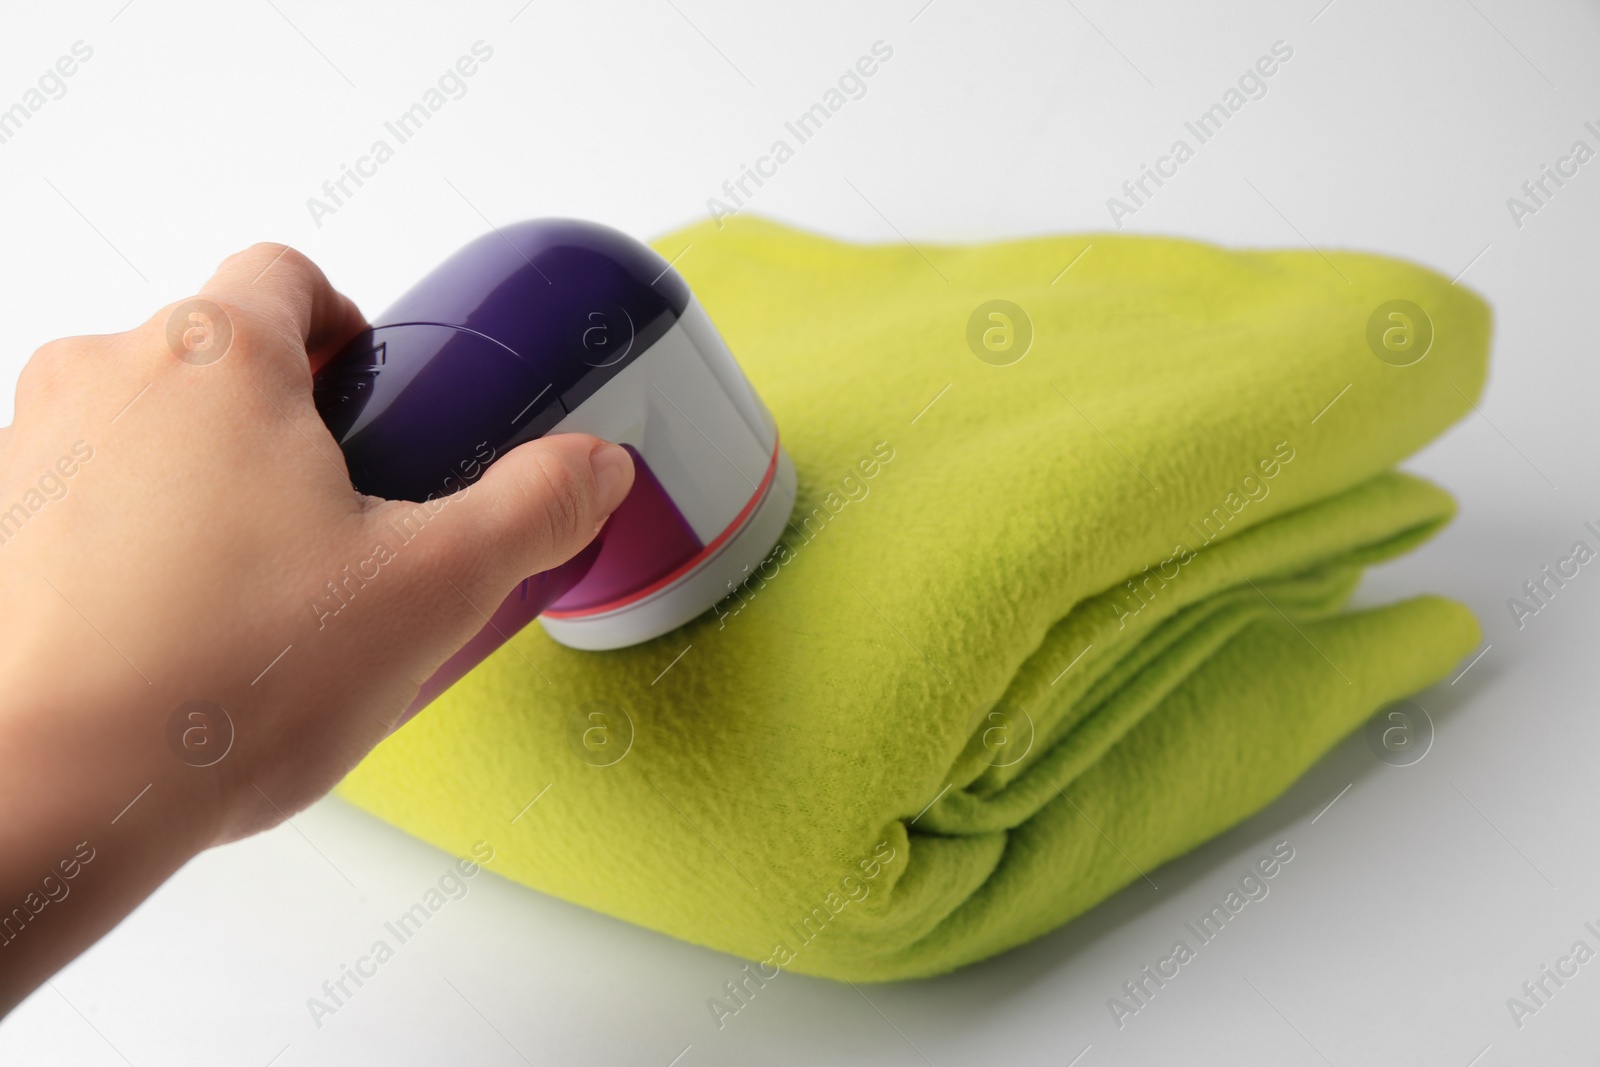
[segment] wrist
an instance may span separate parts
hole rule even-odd
[[[144,898],[186,862],[216,840],[221,810],[214,779],[180,773],[194,771],[147,738],[153,704],[109,706],[37,700],[38,689],[25,684],[9,686],[10,694],[0,705],[0,808],[7,813],[0,828],[0,986],[0,1015],[115,925]]]
[[[168,742],[167,719],[171,712],[149,685],[99,684],[92,674],[33,670],[11,674],[8,694],[0,702],[0,764],[8,768],[0,786],[0,803],[17,815],[0,834],[9,844],[15,834],[26,840],[74,838],[73,845],[86,833],[116,834],[135,839],[152,856],[178,865],[218,841],[234,787],[217,767],[197,767],[185,762]]]

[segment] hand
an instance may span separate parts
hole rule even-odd
[[[258,245],[225,261],[200,294],[224,311],[233,333],[222,358],[205,364],[168,340],[171,306],[127,334],[58,340],[37,351],[20,375],[14,425],[0,433],[0,656],[7,684],[0,708],[0,1012],[112,925],[189,857],[208,847],[270,827],[324,794],[391,730],[424,679],[469,638],[522,578],[562,563],[589,542],[632,484],[632,466],[625,450],[585,435],[560,435],[506,452],[472,488],[442,499],[417,537],[399,544],[392,526],[415,508],[354,492],[340,453],[312,404],[311,373],[365,325],[359,313],[304,256],[280,246]],[[381,543],[393,553],[335,616],[314,607]],[[201,730],[219,761],[199,768],[167,739],[176,712],[181,730]],[[176,710],[189,701],[206,701],[226,712],[187,719]],[[81,842],[94,858],[62,877]],[[71,894],[58,900],[40,888],[46,874]]]

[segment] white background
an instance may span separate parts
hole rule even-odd
[[[705,202],[881,38],[895,57],[756,197],[751,210],[860,240],[967,240],[1109,227],[1106,201],[1280,39],[1295,56],[1126,226],[1241,245],[1356,247],[1418,259],[1486,294],[1498,316],[1492,381],[1482,407],[1410,464],[1458,494],[1462,516],[1436,542],[1369,577],[1363,600],[1434,590],[1466,600],[1483,618],[1489,650],[1461,679],[1418,696],[1438,727],[1426,759],[1401,769],[1380,763],[1357,734],[1265,812],[1037,943],[937,981],[862,989],[785,975],[719,1033],[704,1006],[740,964],[482,875],[320,1030],[305,1002],[437,879],[448,858],[333,800],[270,834],[199,857],[113,933],[0,1024],[0,1062],[33,1064],[630,1063],[1059,1064],[1591,1064],[1600,1052],[1600,960],[1589,964],[1519,1030],[1504,1002],[1600,920],[1595,640],[1600,572],[1586,569],[1520,631],[1505,602],[1600,518],[1595,450],[1597,160],[1518,228],[1505,201],[1600,121],[1600,12],[1576,0],[1182,2],[803,4],[778,14],[719,0],[555,5],[546,0],[422,5],[98,0],[0,15],[0,108],[9,104],[78,39],[94,56],[0,152],[0,286],[8,324],[0,361],[9,382],[35,346],[58,335],[121,330],[195,289],[224,254],[263,238],[297,244],[372,313],[446,254],[493,223],[544,215],[591,216],[645,237],[705,215]],[[1272,888],[1120,1031],[1104,1003],[1276,840],[1298,851]],[[316,227],[305,203],[480,38],[494,57],[349,203]]]

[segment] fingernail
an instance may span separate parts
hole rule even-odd
[[[621,503],[631,479],[632,461],[624,448],[614,444],[606,443],[595,449],[589,456],[597,488],[597,506],[602,513],[609,514]]]

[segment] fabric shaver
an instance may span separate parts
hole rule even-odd
[[[652,639],[700,615],[733,589],[773,549],[794,505],[797,478],[772,419],[699,302],[673,267],[647,246],[611,228],[576,220],[535,220],[503,228],[471,242],[421,280],[316,374],[315,406],[343,451],[356,490],[389,499],[425,502],[467,487],[499,456],[521,443],[552,433],[585,432],[626,447],[636,467],[633,487],[592,544],[567,563],[525,579],[492,613],[483,629],[424,684],[409,718],[537,616],[551,638],[576,650],[616,649]]]

